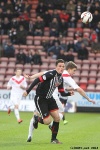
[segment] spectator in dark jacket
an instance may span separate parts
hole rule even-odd
[[[84,44],[82,42],[80,49],[78,51],[78,59],[79,59],[83,60],[88,59],[88,51]]]
[[[38,65],[42,65],[41,57],[38,51],[36,51],[34,55],[33,55],[31,60],[32,64]]]
[[[12,45],[11,40],[7,40],[7,41],[3,43],[4,55],[4,56],[9,58],[10,57],[14,57],[15,53],[15,50],[13,44]]]
[[[23,50],[20,49],[18,53],[16,55],[16,64],[25,64],[26,62],[26,55],[23,51]]]

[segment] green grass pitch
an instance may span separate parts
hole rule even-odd
[[[39,124],[39,128],[36,130],[34,132],[33,138],[31,143],[27,143],[26,140],[27,140],[28,128],[30,120],[32,116],[32,112],[20,112],[21,117],[23,120],[24,121],[20,124],[18,124],[15,117],[13,112],[12,111],[10,116],[8,116],[7,112],[0,112],[0,150],[58,150],[87,149],[98,149],[100,150],[100,114],[98,113],[67,113],[66,116],[67,120],[69,121],[67,125],[63,125],[63,124],[62,120],[60,123],[60,127],[58,136],[57,138],[64,144],[51,144],[50,141],[51,136],[51,132],[48,128],[48,126]]]

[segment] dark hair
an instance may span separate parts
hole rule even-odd
[[[56,59],[56,65],[57,67],[58,63],[64,63],[66,62],[62,59],[58,59],[57,61]]]
[[[68,61],[70,62],[67,62],[66,66],[66,70],[76,68],[77,70],[77,65],[72,61]]]

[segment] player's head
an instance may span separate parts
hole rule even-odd
[[[56,62],[56,71],[60,74],[62,74],[65,68],[65,63],[63,59],[58,59]]]
[[[20,76],[22,74],[22,70],[20,68],[16,68],[15,72],[16,76]]]
[[[77,71],[77,66],[73,61],[69,61],[68,63],[67,61],[66,67],[65,67],[69,74],[71,75],[75,74],[76,69]]]

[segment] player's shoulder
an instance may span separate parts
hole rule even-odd
[[[46,73],[50,74],[52,76],[56,74],[56,70],[48,70]]]
[[[67,70],[64,70],[62,76],[65,77],[71,77]]]

